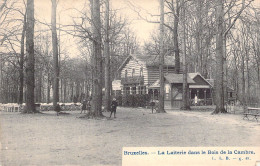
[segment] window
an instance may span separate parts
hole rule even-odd
[[[133,77],[135,73],[135,69],[132,69],[132,77]]]
[[[125,78],[127,78],[127,68],[125,71]]]
[[[141,67],[140,70],[140,76],[143,76],[143,67]]]

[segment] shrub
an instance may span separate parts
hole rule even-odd
[[[128,107],[142,107],[147,106],[148,103],[149,105],[150,97],[148,94],[133,94],[131,95],[124,95],[122,98],[122,105]]]

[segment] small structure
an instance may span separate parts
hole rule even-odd
[[[199,73],[188,73],[189,76],[195,83],[189,86],[190,90],[189,89],[190,95],[191,105],[195,105],[195,96],[197,97],[197,101],[196,105],[212,105],[213,101],[212,96],[213,89],[213,85],[208,81]]]
[[[236,91],[232,88],[228,86],[227,89],[227,100],[229,101],[226,101],[230,104],[233,104],[234,105],[236,101]]]
[[[164,95],[165,103],[165,107],[172,108],[176,107],[179,108],[182,106],[182,100],[183,82],[183,74],[177,74],[172,73],[165,75],[165,97]],[[149,94],[151,94],[152,95],[154,99],[158,99],[158,96],[160,88],[160,83],[158,79],[154,84],[149,87]],[[189,76],[187,76],[187,80],[188,86],[190,86],[195,83]]]
[[[237,100],[236,91],[232,88],[229,86],[227,86],[226,91],[225,103],[232,104],[234,104]],[[215,86],[214,88],[214,79],[207,79],[208,83],[209,81],[212,86],[214,91]],[[214,93],[212,93],[213,99],[214,97]]]

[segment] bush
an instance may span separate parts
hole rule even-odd
[[[122,106],[122,95],[118,95],[115,97],[118,103],[118,106]]]
[[[150,100],[150,96],[147,94],[134,94],[130,95],[124,95],[122,98],[122,105],[128,107],[143,107],[148,105]]]

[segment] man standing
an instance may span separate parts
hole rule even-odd
[[[114,99],[113,97],[113,100],[111,104],[111,110],[110,119],[113,112],[114,114],[114,118],[116,118],[115,113],[116,115],[116,111],[118,104],[115,97]]]
[[[87,108],[86,109],[87,105],[87,102],[85,98],[82,103],[81,114],[84,110],[84,114],[85,112]]]

